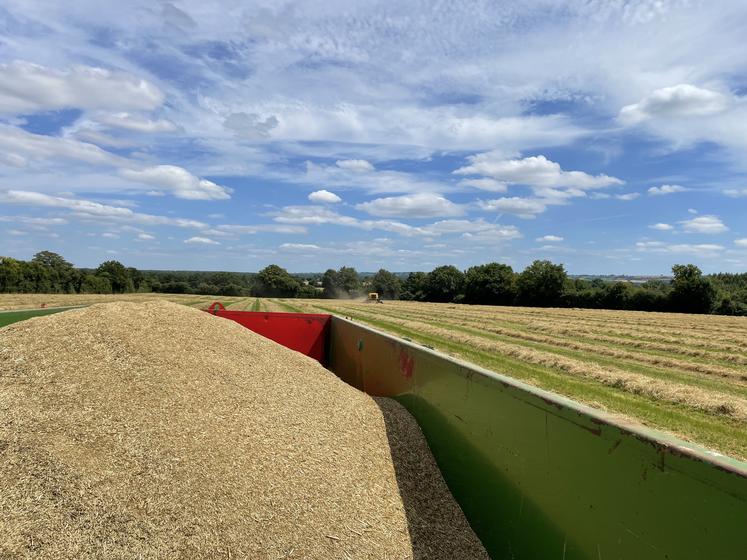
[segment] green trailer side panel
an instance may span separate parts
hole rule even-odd
[[[493,558],[542,559],[741,559],[747,558],[747,465],[620,419],[515,380],[454,359],[338,317],[333,317],[330,336],[330,369],[351,384],[374,395],[395,397],[408,408],[420,425],[455,497]]]

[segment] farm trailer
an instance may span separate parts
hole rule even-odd
[[[417,419],[449,487],[493,559],[705,559],[742,559],[747,557],[747,464],[534,387],[335,315],[230,311],[216,301],[208,312],[235,322],[317,360],[348,383],[372,395],[394,397]]]

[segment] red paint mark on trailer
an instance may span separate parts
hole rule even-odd
[[[403,376],[408,379],[412,377],[413,373],[414,365],[414,357],[410,356],[402,349],[399,356],[399,363],[400,371]]]

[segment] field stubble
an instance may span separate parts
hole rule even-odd
[[[739,318],[592,310],[514,308],[388,301],[383,305],[331,300],[309,300],[300,304],[305,310],[334,312],[413,339],[452,354],[475,360],[500,373],[515,375],[531,383],[628,417],[743,459],[747,456],[747,345],[741,344],[747,321]],[[652,336],[658,328],[668,340],[659,342]],[[635,341],[638,326],[649,341]],[[689,345],[691,330],[695,331],[696,349]],[[529,375],[526,370],[527,365],[534,367]],[[289,300],[298,306],[300,300]]]

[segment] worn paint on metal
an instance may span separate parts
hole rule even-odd
[[[417,419],[452,491],[493,558],[542,559],[741,559],[747,556],[747,464],[731,459],[528,385],[335,316],[331,320],[329,365],[342,379],[373,395],[396,397]]]

